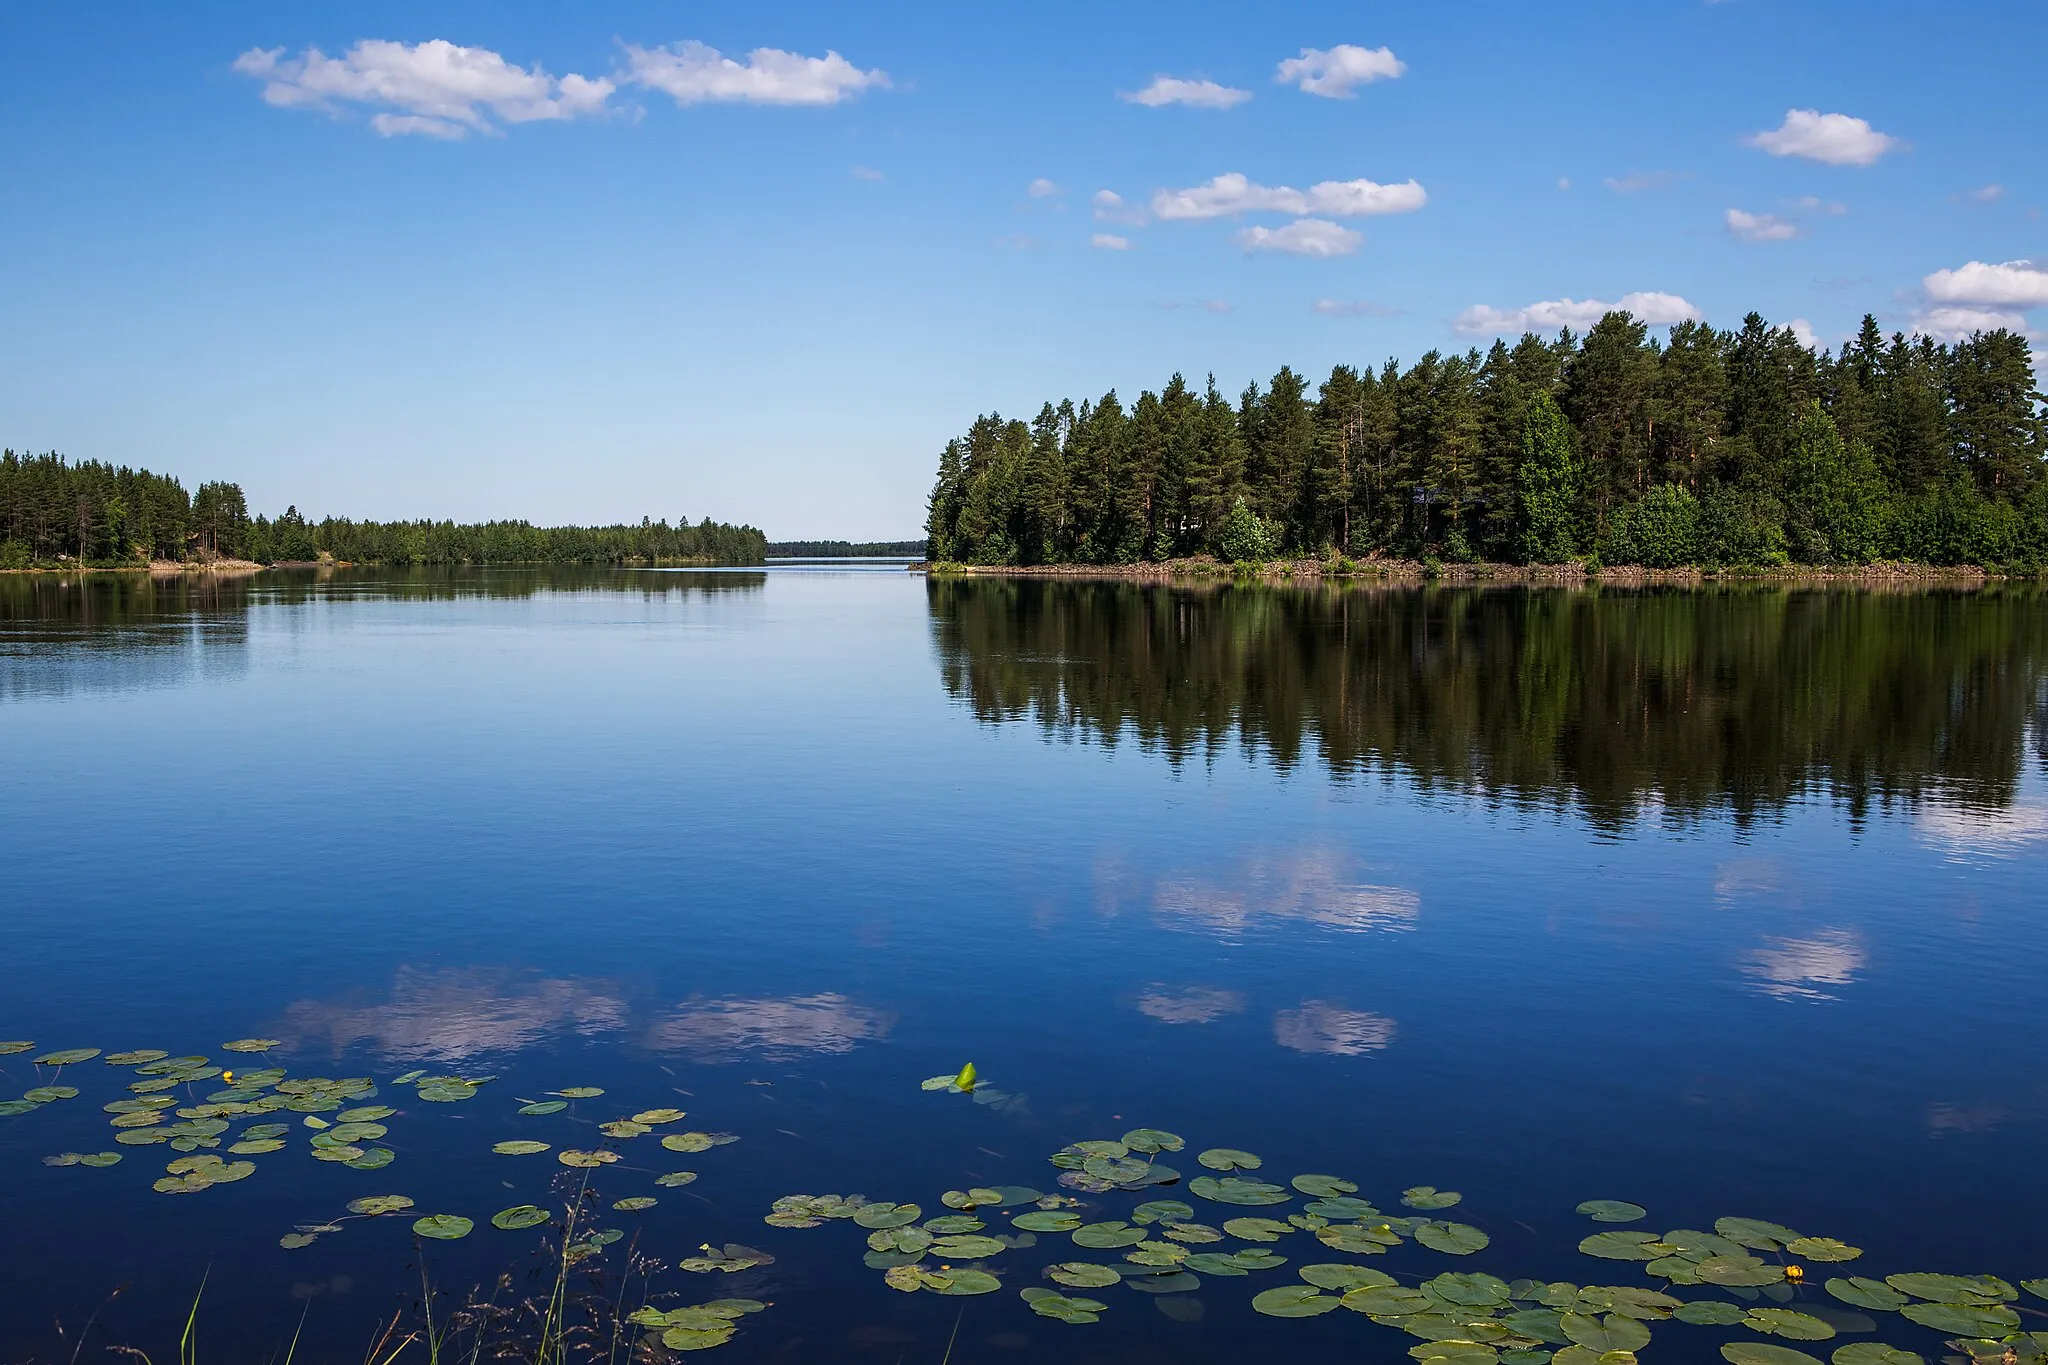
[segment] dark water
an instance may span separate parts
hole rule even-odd
[[[1413,1339],[1349,1313],[1281,1321],[1247,1306],[1304,1264],[1352,1259],[1291,1234],[1287,1266],[1163,1297],[1112,1287],[1099,1325],[1041,1320],[1016,1295],[1052,1260],[1117,1261],[1053,1233],[993,1258],[1005,1289],[971,1299],[892,1292],[863,1261],[865,1229],[764,1227],[777,1195],[832,1192],[920,1202],[978,1183],[1057,1189],[1050,1152],[1145,1124],[1186,1135],[1189,1150],[1249,1148],[1273,1177],[1330,1171],[1394,1214],[1404,1187],[1441,1186],[1493,1244],[1465,1259],[1410,1244],[1369,1262],[1410,1282],[1443,1270],[1648,1285],[1639,1266],[1580,1256],[1581,1199],[1642,1202],[1652,1231],[1756,1216],[1867,1249],[1847,1270],[2047,1275],[2048,968],[2048,600],[2030,589],[1912,593],[1167,590],[1063,583],[927,582],[898,570],[764,572],[380,573],[225,582],[0,578],[0,1036],[52,1048],[150,1049],[378,1082],[395,1162],[375,1173],[312,1160],[301,1127],[246,1180],[176,1197],[151,1191],[173,1151],[115,1144],[101,1108],[137,1077],[95,1059],[62,1071],[82,1095],[0,1121],[0,1361],[69,1359],[81,1325],[114,1289],[81,1359],[123,1342],[171,1360],[199,1283],[205,1359],[267,1359],[305,1321],[297,1359],[355,1361],[393,1313],[411,1326],[423,1269],[442,1315],[507,1271],[509,1300],[533,1293],[540,1233],[493,1230],[492,1212],[552,1198],[553,1158],[491,1154],[508,1137],[596,1148],[594,1123],[669,1103],[740,1142],[682,1156],[635,1136],[591,1180],[605,1200],[652,1193],[656,1208],[599,1220],[630,1233],[584,1269],[623,1272],[636,1238],[670,1304],[738,1295],[769,1301],[713,1359],[925,1361],[953,1360],[1236,1360],[1279,1352],[1399,1359]],[[417,1248],[406,1217],[352,1221],[296,1251],[278,1237],[383,1192],[477,1221],[469,1238]],[[679,1258],[730,1240],[773,1252],[775,1264],[736,1275],[682,1273]],[[470,1101],[425,1104],[393,1078],[414,1069],[493,1079]],[[1663,1323],[1649,1353],[1708,1360],[1735,1331]],[[606,1088],[565,1115],[519,1118],[518,1103],[571,1085]],[[972,1059],[989,1083],[979,1102],[918,1087]],[[1936,1357],[1941,1335],[1882,1313],[1880,1338]],[[4,1097],[52,1080],[23,1054],[0,1058]],[[123,1153],[110,1170],[42,1165],[62,1151]],[[1084,1216],[1120,1219],[1143,1196],[1109,1192]],[[281,1039],[266,1059],[221,1053],[223,1039]],[[1203,1222],[1276,1211],[1192,1202]]]

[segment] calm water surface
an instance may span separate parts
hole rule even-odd
[[[1117,1260],[1052,1233],[993,1258],[1005,1290],[975,1299],[893,1293],[864,1261],[863,1228],[763,1226],[776,1196],[834,1192],[939,1205],[949,1187],[1055,1184],[1052,1151],[1145,1124],[1186,1135],[1190,1147],[1253,1150],[1270,1176],[1335,1172],[1391,1213],[1407,1186],[1441,1186],[1493,1245],[1462,1261],[1410,1244],[1371,1263],[1411,1281],[1450,1268],[1589,1283],[1648,1283],[1636,1266],[1580,1256],[1585,1198],[1644,1203],[1653,1231],[1756,1216],[1867,1248],[1855,1270],[2048,1275],[2048,1009],[2048,602],[2030,589],[1970,593],[1159,590],[1110,585],[926,581],[893,568],[759,572],[366,572],[225,582],[0,578],[0,1040],[179,1053],[378,1083],[395,1161],[379,1172],[311,1160],[301,1127],[246,1180],[179,1197],[151,1191],[173,1151],[115,1144],[102,1107],[138,1078],[99,1059],[53,1072],[0,1056],[4,1097],[53,1080],[82,1093],[0,1121],[0,1361],[65,1359],[110,1292],[85,1351],[129,1343],[167,1360],[209,1265],[199,1322],[210,1360],[267,1359],[305,1318],[298,1359],[359,1361],[379,1322],[411,1312],[424,1271],[443,1312],[506,1271],[526,1294],[541,1233],[493,1230],[497,1209],[551,1199],[552,1157],[491,1154],[508,1137],[597,1148],[595,1123],[665,1104],[740,1142],[685,1156],[630,1137],[592,1185],[659,1205],[602,1219],[660,1264],[655,1291],[771,1300],[714,1359],[939,1361],[958,1322],[954,1360],[1234,1360],[1278,1350],[1401,1359],[1412,1339],[1348,1313],[1291,1322],[1253,1315],[1250,1296],[1333,1254],[1298,1233],[1275,1247],[1291,1265],[1164,1296],[1108,1288],[1099,1325],[1040,1320],[1015,1295],[1051,1260]],[[476,1220],[475,1234],[419,1252],[406,1218],[357,1219],[295,1251],[277,1239],[381,1192]],[[732,1276],[675,1269],[704,1242],[766,1249],[774,1264]],[[495,1076],[468,1102],[422,1103],[397,1075]],[[1650,1353],[1711,1360],[1729,1331],[1667,1324]],[[518,1117],[518,1104],[573,1085],[607,1090],[564,1115]],[[973,1059],[990,1087],[975,1101],[918,1086]],[[1885,1314],[1884,1338],[1936,1357],[1940,1336]],[[1124,1217],[1142,1194],[1087,1195],[1089,1219]],[[112,1169],[44,1166],[63,1151],[123,1153]],[[281,1041],[265,1060],[219,1050],[250,1034]],[[1204,1222],[1264,1212],[1191,1200]]]

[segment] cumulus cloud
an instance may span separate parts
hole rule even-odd
[[[1318,315],[1343,318],[1364,317],[1396,317],[1405,315],[1405,310],[1369,300],[1338,300],[1325,298],[1317,300],[1311,310]]]
[[[673,45],[646,48],[625,45],[626,81],[667,94],[682,105],[710,102],[735,102],[780,105],[817,106],[834,104],[872,88],[887,88],[891,82],[882,70],[861,70],[835,51],[817,58],[766,47],[749,52],[744,63],[725,56],[716,49],[695,40]]]
[[[1997,183],[1990,183],[1967,191],[1955,197],[1966,202],[1983,205],[1992,204],[2004,198],[2006,194],[2005,187]]]
[[[1913,319],[1911,329],[1916,335],[1923,335],[1938,341],[1951,342],[1965,340],[1977,333],[2003,329],[2016,332],[2026,331],[2026,319],[2021,313],[2003,310],[1957,306],[1940,306],[1922,310]]]
[[[1142,226],[1147,220],[1143,209],[1128,203],[1116,192],[1106,189],[1095,192],[1091,199],[1094,217],[1099,220],[1135,226]]]
[[[1928,297],[1938,303],[1986,305],[2020,309],[2048,306],[2048,269],[2027,258],[1994,264],[1973,260],[1960,267],[1939,270],[1924,277],[1922,283]]]
[[[1305,1001],[1300,1008],[1276,1013],[1274,1024],[1275,1041],[1287,1048],[1313,1055],[1352,1056],[1383,1050],[1394,1041],[1398,1027],[1393,1019],[1374,1013],[1344,1009],[1323,1001]]]
[[[1130,249],[1131,243],[1127,237],[1109,233],[1094,233],[1091,238],[1090,243],[1092,247],[1099,249],[1122,251]]]
[[[1634,172],[1622,177],[1609,177],[1603,183],[1611,192],[1625,195],[1657,190],[1667,188],[1679,178],[1676,173],[1668,171],[1653,171],[1649,172]]]
[[[1385,185],[1365,179],[1320,182],[1305,192],[1286,186],[1268,187],[1252,182],[1242,173],[1221,173],[1205,184],[1182,189],[1160,189],[1151,200],[1152,215],[1162,220],[1203,220],[1254,212],[1351,217],[1414,212],[1427,204],[1427,194],[1415,180]]]
[[[1822,340],[1806,318],[1794,318],[1785,324],[1802,346],[1810,351],[1818,351],[1822,345]]]
[[[1327,50],[1303,48],[1299,57],[1280,61],[1274,79],[1279,83],[1294,83],[1304,92],[1330,98],[1354,98],[1356,86],[1401,76],[1407,68],[1388,48],[1369,49],[1349,44],[1341,44]]]
[[[1054,197],[1063,193],[1062,188],[1050,179],[1040,177],[1032,180],[1027,188],[1027,194],[1034,198]]]
[[[1847,206],[1839,202],[1823,200],[1816,196],[1808,195],[1792,201],[1792,206],[1809,213],[1816,213],[1828,216],[1842,216],[1848,212]]]
[[[1137,91],[1120,91],[1117,96],[1124,101],[1150,107],[1177,105],[1216,110],[1226,110],[1253,98],[1249,91],[1225,86],[1206,79],[1194,80],[1157,75],[1148,85]]]
[[[1253,226],[1238,233],[1235,238],[1247,253],[1269,251],[1318,258],[1328,258],[1351,254],[1360,248],[1365,240],[1363,234],[1324,219],[1304,218],[1279,228]]]
[[[311,108],[333,113],[351,106],[374,111],[370,126],[383,136],[422,135],[454,140],[476,133],[501,133],[503,124],[569,119],[601,112],[616,87],[611,80],[572,74],[556,79],[538,67],[524,68],[487,49],[462,46],[439,39],[412,44],[366,38],[336,58],[310,46],[296,58],[286,58],[283,48],[249,50],[233,62],[234,71],[263,82],[262,98],[281,108]]]
[[[1746,139],[1747,143],[1776,156],[1798,157],[1833,165],[1869,166],[1902,144],[1898,139],[1875,130],[1867,120],[1838,113],[1823,114],[1813,109],[1789,109],[1779,128],[1760,132]]]
[[[1772,214],[1755,214],[1731,207],[1725,212],[1724,219],[1728,232],[1739,240],[1750,242],[1769,242],[1789,240],[1802,234],[1800,227],[1787,218]]]
[[[1698,308],[1680,296],[1658,292],[1632,292],[1611,303],[1595,299],[1575,300],[1568,298],[1533,303],[1519,309],[1503,310],[1480,304],[1464,310],[1453,322],[1454,329],[1468,335],[1518,334],[1525,331],[1550,332],[1567,326],[1582,333],[1610,311],[1623,310],[1649,325],[1668,325],[1683,321],[1700,321],[1704,316]]]

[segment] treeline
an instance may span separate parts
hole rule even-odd
[[[1815,352],[1752,312],[1734,332],[1681,322],[1661,342],[1628,312],[1612,311],[1580,338],[1569,331],[1447,356],[1433,350],[1407,369],[1337,367],[1316,391],[1288,367],[1229,402],[1212,379],[1199,393],[1178,377],[1126,406],[1113,391],[1095,401],[1047,403],[1030,423],[987,415],[944,448],[927,509],[930,558],[979,564],[1130,563],[1208,553],[1236,562],[1292,554],[1708,566],[1863,563],[1883,559],[2018,566],[2048,563],[2048,436],[2026,339],[2003,329],[1951,344],[1881,332],[1871,316],[1839,353]]]
[[[767,545],[767,554],[772,557],[816,558],[892,557],[923,556],[926,550],[926,542],[922,539],[884,542],[853,542],[842,540],[815,540],[772,542]]]
[[[444,521],[374,522],[335,518],[309,523],[294,506],[278,517],[250,516],[242,488],[230,482],[206,482],[191,494],[173,477],[95,462],[71,462],[56,454],[27,455],[0,451],[0,569],[69,564],[113,567],[155,560],[244,559],[265,563],[308,562],[325,557],[348,562],[390,564],[635,563],[701,562],[759,564],[767,557],[766,537],[752,526],[643,520],[639,525],[538,527],[520,520],[467,524]]]
[[[926,588],[942,685],[984,722],[1034,724],[1053,740],[1136,745],[1182,765],[1242,749],[1284,770],[1309,765],[1342,778],[1401,777],[1417,786],[1535,808],[1574,809],[1614,827],[1653,816],[1675,825],[1721,810],[1741,820],[1769,817],[1804,796],[1828,796],[1858,815],[1868,806],[1925,801],[1979,811],[2013,807],[2048,755],[2048,597],[2032,585],[1898,593],[1758,587],[1584,591],[1192,588],[1110,582],[934,576]]]

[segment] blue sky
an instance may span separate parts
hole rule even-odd
[[[1733,326],[1751,307],[1833,344],[1871,310],[1889,329],[2048,328],[2042,81],[2048,6],[1639,1],[1629,4],[946,6],[366,3],[6,6],[0,26],[0,443],[241,481],[259,511],[560,521],[715,515],[790,536],[913,536],[939,446],[982,410],[1029,416],[1044,398],[1156,387],[1177,370],[1237,390],[1286,363],[1311,372],[1489,342],[1495,330],[1583,318],[1590,300]]]

